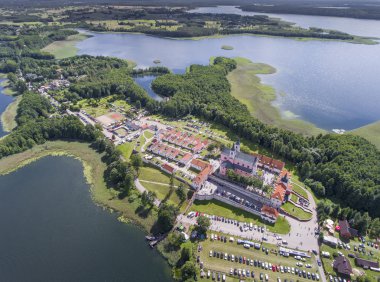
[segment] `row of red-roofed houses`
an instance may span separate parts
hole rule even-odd
[[[161,134],[161,138],[165,141],[176,145],[189,150],[195,153],[198,153],[207,146],[208,142],[207,140],[202,140],[202,139],[191,134],[187,132],[183,132],[172,129],[173,130],[166,131]]]
[[[153,143],[148,149],[150,151],[155,154],[171,160],[175,160],[180,154],[181,152],[180,150],[160,142],[155,142],[157,143]]]

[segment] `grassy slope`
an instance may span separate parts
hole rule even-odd
[[[196,200],[192,206],[191,210],[213,215],[222,216],[244,222],[252,222],[253,224],[264,225],[260,218],[250,213],[240,209],[234,207],[216,200],[206,201],[200,201]],[[290,232],[290,226],[288,222],[283,217],[279,217],[275,225],[265,225],[271,232],[275,232],[281,234],[286,234]]]
[[[117,149],[122,153],[123,157],[127,160],[129,160],[136,143],[135,141],[131,142],[127,142],[121,145],[117,146]]]
[[[289,202],[286,202],[281,208],[290,214],[302,220],[308,220],[312,218],[312,214],[304,211],[304,210],[296,206]]]
[[[75,56],[77,53],[76,43],[77,43],[87,38],[88,38],[88,36],[84,34],[78,34],[70,36],[65,40],[59,41],[56,41],[50,44],[41,50],[52,54],[58,59],[60,59]]]
[[[88,183],[91,185],[91,190],[92,196],[95,202],[109,209],[119,211],[122,216],[131,220],[149,232],[157,217],[157,213],[154,209],[147,215],[139,211],[140,200],[137,197],[133,202],[129,202],[127,198],[122,200],[118,199],[116,191],[107,188],[103,177],[106,166],[101,160],[102,155],[91,149],[87,143],[69,142],[59,141],[49,142],[43,145],[36,146],[32,149],[0,160],[0,174],[8,173],[36,159],[49,155],[70,155],[76,157],[82,161],[84,166],[84,174]]]
[[[261,84],[260,79],[256,74],[271,74],[276,71],[274,68],[268,65],[259,63],[253,63],[247,59],[241,58],[236,58],[238,65],[237,69],[228,74],[228,79],[232,88],[231,94],[247,106],[252,115],[265,123],[274,125],[297,132],[308,135],[315,135],[324,131],[307,122],[295,119],[283,119],[278,109],[271,104],[276,98],[275,89],[267,85]]]
[[[168,186],[170,183],[170,179],[169,175],[155,168],[151,167],[143,166],[145,167],[140,168],[139,178],[142,185],[148,190],[156,193],[158,199],[162,201],[166,198],[168,203],[180,207],[178,208],[183,208],[187,205],[181,203],[174,189],[173,193],[168,197],[170,190],[170,186]],[[174,179],[174,184],[175,188],[181,183],[176,179]],[[150,183],[145,181],[157,182],[155,183]]]
[[[17,125],[15,119],[17,112],[18,104],[19,104],[21,100],[21,96],[18,96],[12,103],[8,105],[8,106],[2,114],[1,117],[1,121],[4,131],[9,132],[11,132]]]
[[[380,121],[377,121],[377,122],[358,128],[350,132],[352,133],[352,134],[361,136],[362,137],[366,139],[372,143],[380,150]]]

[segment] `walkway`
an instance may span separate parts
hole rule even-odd
[[[137,177],[134,182],[136,188],[141,194],[145,192],[148,192],[148,190],[141,184],[139,179]],[[160,206],[161,202],[161,201],[156,198],[154,202],[154,205],[158,207]]]

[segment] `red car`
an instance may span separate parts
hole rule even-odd
[[[276,266],[274,265],[272,265],[272,271],[275,272],[276,270]]]
[[[243,263],[247,262],[246,261],[246,257],[243,257]]]

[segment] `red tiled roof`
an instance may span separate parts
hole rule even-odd
[[[283,202],[285,197],[286,188],[283,183],[276,183],[274,192],[273,193],[271,197],[271,198],[275,198]]]
[[[275,208],[264,205],[261,210],[261,212],[267,215],[273,216],[273,217],[277,218],[279,214],[279,213]]]
[[[195,166],[202,168],[200,169],[202,170],[206,168],[208,165],[209,167],[209,164],[205,162],[198,159],[193,159],[191,162],[192,165]]]
[[[185,161],[189,160],[192,156],[192,154],[188,153],[186,153],[181,160],[181,161]]]
[[[173,173],[175,169],[171,166],[168,164],[166,163],[162,165],[162,168],[168,172],[171,173]]]
[[[206,180],[208,176],[212,171],[212,167],[211,165],[207,165],[196,177],[193,181],[195,184],[199,186],[200,185]]]

